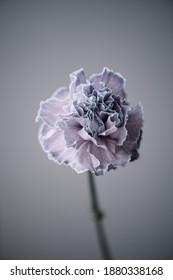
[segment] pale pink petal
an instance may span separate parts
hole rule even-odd
[[[43,149],[47,154],[49,158],[49,159],[53,160],[57,163],[60,164],[64,163],[65,164],[69,164],[73,161],[76,154],[76,149],[70,148],[69,149],[66,147],[66,143],[64,137],[63,131],[61,130],[57,130],[53,128],[48,127],[47,125],[43,124],[40,129],[39,134],[39,141]]]
[[[72,94],[76,92],[76,88],[81,84],[85,84],[87,83],[84,71],[82,68],[70,74],[71,84],[70,82],[69,90],[72,97]]]
[[[74,161],[69,165],[78,173],[82,173],[89,170],[94,173],[95,173],[96,169],[100,164],[99,160],[92,154],[89,151],[90,143],[88,142],[84,142],[84,143],[77,152]]]
[[[52,97],[56,97],[57,99],[61,101],[66,99],[69,98],[69,92],[67,88],[65,87],[60,87],[62,88],[58,88],[53,94]]]
[[[61,89],[56,91],[53,96],[45,101],[40,102],[40,106],[36,120],[37,121],[42,121],[46,123],[46,124],[50,126],[54,126],[57,120],[58,116],[64,112],[64,108],[69,102],[68,96],[68,92],[64,89],[66,88],[61,88]]]
[[[110,135],[116,131],[117,129],[115,125],[111,125],[113,126],[109,128],[100,133],[99,132],[99,136],[106,136]]]
[[[83,128],[78,131],[78,135],[84,140],[87,141],[91,141],[91,142],[95,144],[93,145],[99,146],[106,149],[106,147],[100,144],[97,140],[100,140],[99,139],[98,137],[96,141],[96,139],[88,134],[84,128]]]

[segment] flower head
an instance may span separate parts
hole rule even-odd
[[[119,73],[115,73],[107,68],[104,68],[102,72],[91,76],[89,80],[86,79],[83,69],[73,72],[70,76],[71,81],[69,89],[63,87],[58,89],[48,100],[41,102],[36,120],[42,122],[39,132],[39,140],[43,150],[47,153],[48,157],[57,163],[71,166],[78,174],[89,170],[96,175],[100,175],[112,169],[116,169],[118,165],[123,166],[130,161],[137,159],[139,155],[138,151],[141,139],[143,119],[142,107],[140,103],[134,107],[130,107],[126,94],[124,90],[125,80]]]

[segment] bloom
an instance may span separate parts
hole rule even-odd
[[[89,170],[96,175],[100,175],[112,169],[115,169],[119,166],[124,166],[130,161],[137,159],[139,155],[138,151],[140,144],[142,132],[143,116],[142,107],[140,103],[134,107],[130,107],[124,88],[125,84],[125,79],[119,73],[115,73],[107,68],[103,68],[101,73],[92,75],[89,80],[86,80],[85,74],[83,69],[73,72],[70,76],[71,81],[69,88],[61,87],[47,100],[41,102],[36,121],[42,122],[39,132],[39,141],[43,149],[47,154],[50,159],[59,164],[63,164],[71,166],[78,174]]]

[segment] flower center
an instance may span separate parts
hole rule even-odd
[[[100,130],[100,127],[104,127],[107,123],[109,116],[114,126],[119,127],[121,124],[123,120],[123,114],[121,106],[122,101],[120,96],[116,96],[112,91],[112,90],[105,86],[105,84],[101,82],[99,85],[99,90],[96,89],[92,84],[88,86],[88,85],[83,88],[84,92],[85,100],[78,100],[74,105],[79,115],[88,120],[86,123],[85,130],[93,137],[99,134]]]

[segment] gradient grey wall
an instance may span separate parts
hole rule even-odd
[[[172,55],[173,46],[172,33],[172,1],[112,1],[60,1],[56,0],[38,1],[5,1],[0,1],[0,196],[0,259],[100,259],[101,257],[94,225],[90,213],[89,193],[86,174],[78,175],[68,167],[58,166],[51,162],[42,151],[37,139],[38,125],[35,120],[40,101],[48,98],[57,87],[69,84],[69,73],[81,67],[85,69],[87,76],[101,71],[106,66],[123,74],[127,80],[126,91],[133,106],[140,100],[143,104],[145,117],[144,132],[140,159],[124,168],[120,168],[96,179],[102,208],[106,213],[104,223],[114,258],[121,259],[173,259],[173,183],[172,160],[173,156],[172,141],[173,137],[172,126],[173,82],[172,71],[173,60]]]

